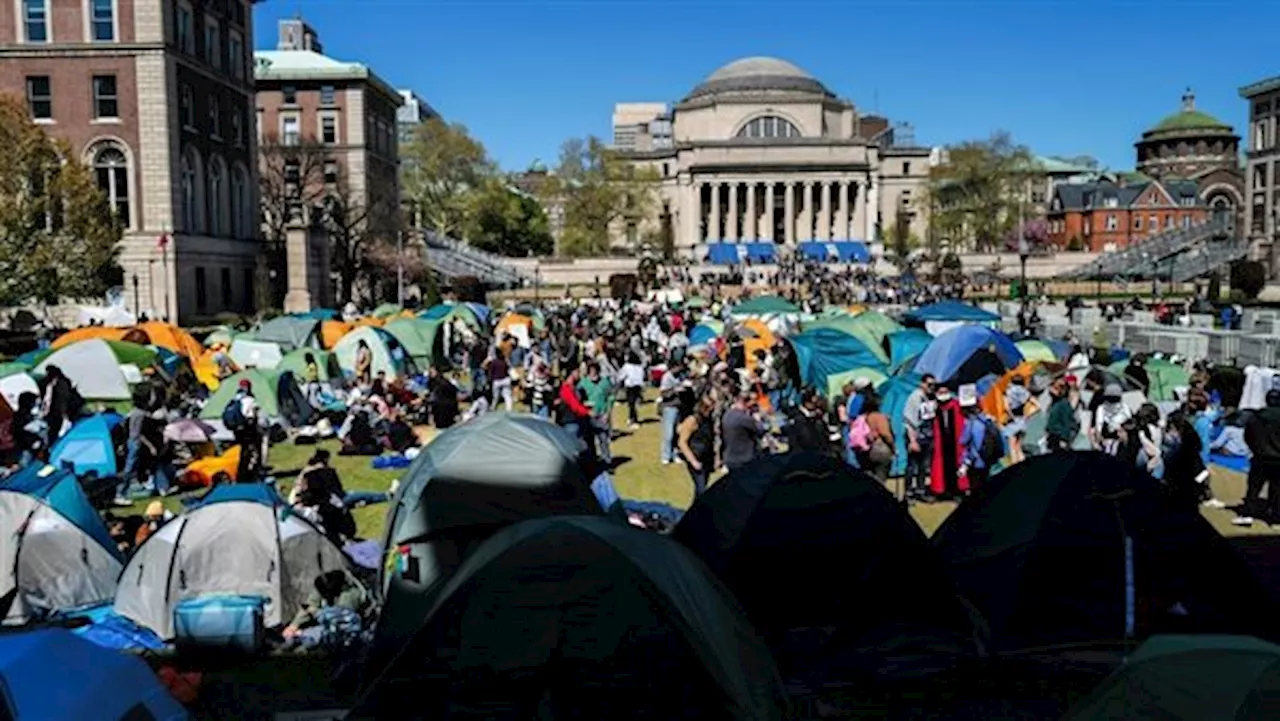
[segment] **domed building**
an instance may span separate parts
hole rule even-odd
[[[915,146],[906,130],[892,127],[886,118],[863,112],[808,73],[785,60],[753,56],[734,61],[712,72],[669,110],[648,123],[620,129],[615,119],[615,141],[631,161],[653,169],[661,179],[658,205],[651,217],[626,220],[616,233],[615,246],[635,251],[641,237],[668,227],[677,252],[720,262],[747,257],[767,261],[781,244],[813,257],[837,253],[847,259],[857,256],[897,219],[900,206],[913,232],[923,238],[925,219],[914,201],[921,196],[929,171],[929,149]]]
[[[1196,108],[1194,95],[1189,88],[1182,98],[1182,106],[1179,111],[1166,117],[1142,135],[1141,139],[1135,143],[1137,153],[1136,170],[1151,178],[1162,181],[1169,179],[1191,179],[1197,181],[1200,200],[1211,208],[1243,208],[1243,175],[1240,168],[1239,145],[1240,138],[1231,126]]]

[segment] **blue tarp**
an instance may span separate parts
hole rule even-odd
[[[50,464],[60,469],[67,463],[73,464],[77,474],[96,473],[99,478],[115,477],[119,473],[111,432],[123,419],[118,413],[105,412],[80,420],[55,443],[50,452]]]
[[[802,385],[825,390],[828,376],[839,372],[861,367],[867,367],[882,371],[886,368],[877,355],[858,339],[842,331],[830,328],[817,328],[789,338],[796,357]]]
[[[913,369],[917,374],[933,374],[941,383],[955,385],[975,382],[987,373],[1002,374],[1022,362],[1022,354],[1010,338],[1003,333],[978,325],[962,325],[952,329],[935,338],[920,356]]]
[[[752,263],[772,263],[776,257],[776,245],[768,242],[754,242],[752,243],[713,243],[707,245],[707,259],[710,263],[724,265],[739,264],[749,259]]]
[[[689,333],[688,339],[691,345],[704,345],[710,343],[718,337],[717,331],[709,326],[700,324],[693,327]]]
[[[119,558],[118,547],[111,537],[101,518],[90,503],[74,473],[52,466],[37,463],[26,467],[0,484],[0,489],[28,495],[38,498],[94,540],[112,555]]]
[[[907,441],[904,417],[904,409],[908,396],[920,385],[920,376],[909,372],[902,375],[891,377],[882,383],[877,390],[881,400],[881,410],[889,417],[895,440],[895,452],[890,474],[899,477],[905,473],[907,457]]]
[[[870,252],[866,245],[860,242],[848,241],[809,241],[798,243],[797,248],[798,253],[809,260],[822,261],[830,259],[836,259],[843,262],[866,263],[870,261]]]
[[[916,328],[911,328],[889,334],[887,339],[890,362],[889,368],[892,373],[896,373],[900,370],[911,366],[918,357],[929,345],[933,341],[933,337],[924,330]]]
[[[340,315],[337,310],[324,308],[317,308],[304,313],[297,313],[291,314],[293,317],[305,319],[324,321],[337,319]]]
[[[170,721],[189,718],[187,713],[170,695],[143,660],[134,656],[106,649],[63,629],[43,629],[33,631],[0,635],[0,704],[5,704],[4,717],[20,719],[106,719],[143,718]]]
[[[918,308],[908,313],[906,317],[920,322],[933,321],[959,321],[979,323],[1000,322],[1001,318],[999,315],[962,302],[951,300],[944,300]]]

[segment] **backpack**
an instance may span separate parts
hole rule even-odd
[[[229,430],[234,432],[243,428],[247,425],[247,420],[243,412],[241,398],[238,394],[227,404],[222,413],[222,421],[224,426]]]
[[[855,451],[866,452],[870,450],[872,432],[866,418],[865,414],[857,416],[851,424],[849,434],[849,447]]]
[[[980,457],[988,469],[1003,459],[1005,452],[1004,442],[1000,430],[992,419],[984,416],[980,419],[985,428],[979,452]]]

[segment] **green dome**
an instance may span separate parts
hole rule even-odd
[[[1202,111],[1196,110],[1188,110],[1175,113],[1166,117],[1153,127],[1151,131],[1171,131],[1201,129],[1232,130],[1231,126]]]

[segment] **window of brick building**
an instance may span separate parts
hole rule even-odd
[[[1142,230],[1142,216],[1135,214],[1133,217],[1133,230]]]
[[[92,78],[94,106],[94,117],[100,119],[111,119],[118,118],[118,98],[116,76],[112,75],[96,75]]]
[[[320,87],[320,101],[322,105],[331,106],[336,104],[336,90],[334,86],[328,85]]]
[[[115,37],[115,0],[90,0],[90,10],[91,36],[94,41],[113,41]]]
[[[48,19],[49,12],[48,0],[22,0],[24,32],[25,39],[29,42],[49,42]]]
[[[1106,217],[1106,230],[1110,231],[1114,231],[1118,229],[1118,217],[1114,214],[1108,214]]]
[[[333,145],[337,143],[337,120],[336,116],[329,114],[320,116],[321,141],[325,144]]]
[[[243,40],[237,31],[229,31],[228,36],[228,65],[231,76],[236,79],[243,79],[245,76],[245,61]]]
[[[1149,230],[1154,231],[1159,230],[1159,219],[1157,215],[1150,215],[1148,218],[1148,226]]]
[[[125,227],[131,226],[128,180],[128,163],[124,152],[114,145],[110,144],[103,146],[93,154],[92,159],[97,185],[102,192],[114,214]]]
[[[1172,214],[1170,214],[1165,217],[1165,223],[1164,225],[1165,229],[1171,229],[1175,227],[1175,216]]]
[[[297,103],[297,89],[293,86],[284,86],[282,89],[282,103],[288,105],[293,105]]]
[[[283,145],[298,145],[300,142],[300,123],[299,118],[295,115],[287,115],[281,117],[281,141]]]
[[[233,144],[237,147],[243,147],[245,143],[244,130],[242,117],[238,111],[234,110],[230,114],[231,132]]]
[[[1189,229],[1192,224],[1192,217],[1189,215],[1184,215],[1182,218],[1182,227],[1185,229]]]
[[[53,118],[51,84],[49,76],[28,76],[26,80],[28,107],[33,118],[39,120],[49,120]]]
[[[336,186],[339,178],[339,167],[337,161],[329,160],[324,163],[324,181],[327,186]]]

